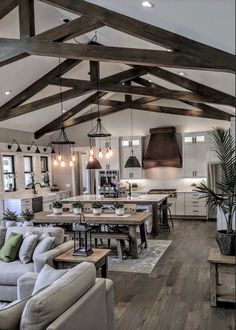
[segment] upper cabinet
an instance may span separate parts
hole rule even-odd
[[[140,168],[125,168],[125,164],[131,154],[132,146],[133,145],[134,156],[135,155],[139,161],[141,166],[142,166],[142,147],[143,141],[141,136],[130,138],[132,137],[121,137],[120,140],[120,173],[121,179],[142,179],[143,177],[143,172],[142,167]]]
[[[193,133],[185,133],[183,136],[183,177],[197,177],[199,178],[206,177],[207,173],[207,165],[209,149],[209,145],[208,132],[197,132]]]
[[[102,170],[119,170],[120,166],[119,141],[119,138],[112,138],[110,139],[110,143],[108,146],[107,141],[108,143],[107,139],[103,138],[97,138],[96,141],[96,156],[100,163],[102,168]],[[112,155],[109,154],[109,158],[108,156],[109,146],[111,146]],[[101,159],[99,156],[99,149],[101,149]]]

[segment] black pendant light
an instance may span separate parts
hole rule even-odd
[[[87,163],[86,169],[90,170],[93,169],[100,169],[102,168],[100,162],[96,159],[98,158],[92,157],[92,159],[89,159],[89,161]]]
[[[132,97],[131,99],[131,109],[130,107],[131,113],[131,154],[125,164],[125,168],[140,168],[141,166],[139,161],[135,155],[134,156],[133,145],[133,121],[132,114],[133,110],[132,103]]]

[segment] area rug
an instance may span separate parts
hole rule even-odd
[[[153,269],[156,265],[171,243],[171,240],[148,240],[148,248],[143,250],[140,255],[138,259],[131,259],[131,257],[126,258],[121,261],[116,255],[110,254],[108,261],[108,270],[111,271],[132,272],[139,273],[147,273],[147,274],[151,273]]]

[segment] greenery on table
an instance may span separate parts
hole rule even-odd
[[[211,207],[217,207],[221,210],[224,215],[227,225],[227,233],[229,234],[233,233],[233,229],[232,224],[236,209],[236,158],[235,143],[234,139],[229,130],[219,127],[212,129],[211,133],[214,143],[214,149],[217,155],[222,171],[222,178],[216,185],[220,192],[218,194],[214,191],[203,182],[201,182],[196,188],[198,192],[204,193],[202,198],[206,198],[206,203]]]
[[[35,215],[33,211],[27,208],[26,210],[21,212],[21,216],[25,219],[23,220],[29,221],[35,218]]]
[[[3,212],[3,218],[1,219],[5,220],[8,220],[17,221],[17,213],[12,211],[11,211],[7,208],[5,212]]]
[[[94,201],[92,204],[92,208],[97,209],[103,208],[102,207],[102,203],[98,201]]]
[[[52,207],[55,208],[59,209],[62,208],[62,203],[58,201],[54,201],[52,204]]]
[[[118,201],[113,204],[113,205],[115,209],[120,209],[124,208],[124,203],[120,201]]]
[[[73,202],[72,205],[73,208],[79,208],[83,209],[84,205],[84,203],[80,201],[75,201],[77,202]]]

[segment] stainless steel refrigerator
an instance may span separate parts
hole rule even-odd
[[[218,193],[220,192],[216,185],[216,183],[220,181],[222,177],[222,171],[221,167],[219,163],[208,163],[207,168],[207,184],[214,192]],[[208,205],[207,207],[207,219],[216,219],[216,208],[210,208]]]

